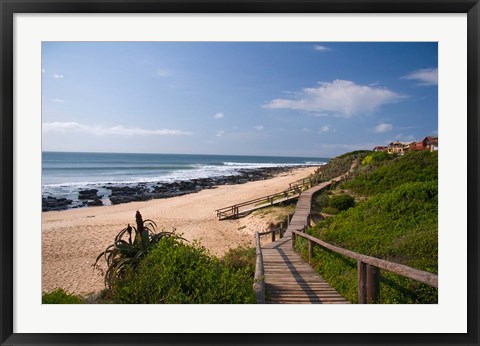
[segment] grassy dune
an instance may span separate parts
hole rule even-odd
[[[321,221],[307,232],[328,242],[359,253],[407,265],[428,272],[437,273],[438,261],[438,201],[437,154],[428,152],[414,152],[400,157],[368,162],[357,168],[355,179],[344,184],[337,189],[345,193],[350,193],[361,197],[354,207],[341,212],[337,215]],[[357,285],[356,262],[326,250],[315,247],[314,266],[339,292],[353,302],[357,302]],[[381,292],[380,303],[437,303],[437,290],[422,284],[382,271],[381,280]],[[306,241],[300,241],[296,244],[301,253],[306,256],[307,248]]]

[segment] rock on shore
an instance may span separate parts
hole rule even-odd
[[[101,187],[112,193],[107,196],[101,196],[98,194],[99,190],[94,188],[90,189],[82,189],[78,191],[78,199],[80,203],[73,205],[73,200],[48,196],[42,198],[42,211],[62,210],[74,207],[91,206],[99,206],[103,205],[102,198],[108,198],[111,204],[119,204],[137,201],[145,201],[153,199],[168,198],[198,192],[204,189],[210,189],[220,185],[224,185],[243,184],[248,182],[262,180],[271,178],[281,173],[287,172],[299,167],[267,167],[269,168],[247,169],[240,170],[238,175],[234,175],[178,181],[170,183],[150,183],[142,182],[134,184],[125,184],[121,185],[107,184]]]

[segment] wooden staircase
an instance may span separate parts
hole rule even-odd
[[[265,281],[266,299],[266,304],[284,304],[288,303],[301,304],[345,304],[349,303],[317,273],[306,263],[301,258],[292,248],[292,242],[290,238],[283,238],[263,246],[262,249]]]

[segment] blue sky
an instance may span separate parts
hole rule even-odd
[[[394,141],[415,141],[438,132],[437,43],[423,43],[248,42],[244,43],[226,42],[43,42],[42,50],[42,150],[50,151],[219,154],[330,157],[356,149],[368,149]]]

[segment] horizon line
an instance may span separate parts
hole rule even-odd
[[[267,157],[290,158],[307,158],[326,159],[330,159],[333,157],[326,157],[304,156],[290,156],[274,155],[244,154],[204,154],[192,153],[188,154],[184,153],[153,153],[131,152],[107,152],[75,151],[69,151],[47,150],[42,150],[41,153],[69,153],[92,154],[126,154],[139,155],[137,154],[144,155],[194,155],[217,156],[244,156],[263,157]]]

